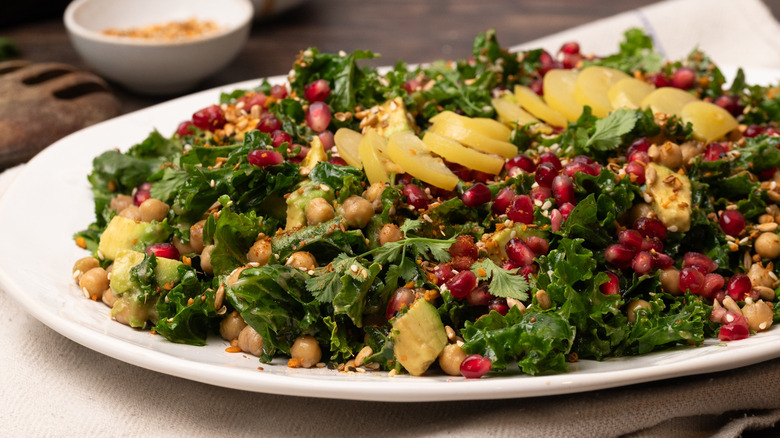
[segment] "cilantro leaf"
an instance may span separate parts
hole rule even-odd
[[[473,264],[471,269],[477,276],[481,280],[489,280],[488,290],[490,294],[498,297],[513,298],[522,301],[526,300],[528,297],[529,284],[522,275],[516,275],[519,268],[512,270],[505,270],[498,266],[490,259],[488,258]]]
[[[634,127],[637,121],[636,110],[618,109],[602,119],[595,122],[595,132],[590,136],[585,144],[586,149],[590,148],[601,151],[605,151],[619,147],[621,143],[622,136],[630,132]]]

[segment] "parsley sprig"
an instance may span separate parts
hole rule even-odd
[[[497,297],[512,298],[522,301],[526,300],[528,296],[527,292],[530,286],[522,275],[516,275],[521,268],[516,268],[512,270],[506,270],[498,266],[490,258],[485,258],[484,260],[474,263],[471,268],[480,280],[489,280],[488,287],[488,292],[492,295]]]

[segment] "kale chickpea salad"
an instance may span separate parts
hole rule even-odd
[[[96,221],[74,236],[77,244],[92,254],[75,262],[73,276],[86,297],[108,304],[112,319],[138,329],[148,329],[172,342],[199,345],[218,332],[230,345],[227,352],[247,352],[266,362],[284,356],[289,367],[330,367],[345,371],[381,370],[415,375],[444,373],[468,378],[519,372],[531,375],[567,372],[568,362],[638,355],[669,348],[693,348],[712,338],[733,342],[766,330],[780,317],[777,305],[780,201],[780,88],[748,85],[741,70],[730,84],[709,57],[696,49],[684,60],[664,61],[641,30],[628,30],[617,54],[601,57],[584,54],[577,43],[564,44],[555,56],[541,49],[514,53],[501,47],[493,30],[476,37],[471,58],[411,67],[401,62],[386,71],[360,66],[360,61],[378,56],[370,51],[330,54],[311,48],[299,53],[287,81],[221,95],[220,102],[197,111],[168,138],[156,131],[127,151],[108,150],[95,158],[88,178],[94,193]]]

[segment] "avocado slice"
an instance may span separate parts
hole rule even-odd
[[[286,199],[287,211],[287,219],[285,229],[290,230],[294,228],[307,225],[306,221],[305,212],[306,206],[312,199],[320,197],[332,202],[335,198],[333,190],[323,190],[320,184],[317,184],[310,180],[305,180],[297,190],[292,191]]]
[[[170,235],[170,231],[160,223],[138,222],[132,219],[120,216],[114,216],[109,223],[101,235],[98,248],[100,258],[111,260],[115,260],[121,251],[126,250],[144,251],[147,246],[154,243],[158,243],[166,241]]]
[[[645,193],[652,197],[652,207],[658,219],[671,231],[686,232],[690,230],[692,207],[692,191],[690,179],[684,174],[675,172],[667,167],[651,162],[647,167],[645,172],[647,188]]]
[[[398,362],[413,376],[421,376],[437,358],[448,342],[446,333],[436,307],[424,299],[417,299],[408,311],[394,320],[392,325],[393,331],[394,354]]]
[[[145,254],[130,250],[122,250],[114,261],[109,285],[117,300],[112,307],[111,316],[116,317],[120,312],[131,327],[143,327],[148,319],[156,319],[155,306],[158,296],[145,301],[139,298],[143,293],[139,285],[132,280],[131,273],[132,268],[143,262]],[[172,286],[179,281],[178,267],[183,264],[176,260],[161,258],[156,258],[157,264],[154,270],[155,283],[160,286],[168,284]]]

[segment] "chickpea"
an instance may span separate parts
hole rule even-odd
[[[762,286],[774,289],[777,285],[777,281],[769,274],[773,271],[773,266],[771,262],[765,268],[760,262],[752,264],[747,274],[750,279],[753,286]]]
[[[109,307],[113,307],[113,306],[117,299],[110,287],[104,291],[102,297],[102,302]]]
[[[154,198],[148,198],[142,202],[139,208],[141,219],[144,222],[161,221],[166,218],[170,208],[166,203]]]
[[[682,161],[683,165],[689,165],[692,159],[699,155],[702,151],[702,145],[697,142],[693,142],[689,141],[684,143],[680,145],[680,149],[682,157]]]
[[[206,220],[200,220],[190,227],[190,240],[189,244],[191,245],[195,252],[202,252],[204,247],[203,238],[203,231],[205,224]]]
[[[240,334],[247,325],[246,323],[237,311],[233,311],[221,320],[219,331],[222,338],[228,341],[231,341],[238,338]]]
[[[78,282],[83,274],[88,271],[94,268],[99,267],[99,261],[94,257],[89,256],[80,259],[75,262],[73,267],[73,271],[74,279]]]
[[[456,344],[448,344],[440,354],[438,358],[439,364],[441,368],[446,374],[454,376],[461,376],[460,367],[462,362],[467,356],[460,346]]]
[[[259,357],[262,354],[263,350],[264,341],[261,335],[250,326],[246,325],[240,332],[238,336],[238,346],[242,351]]]
[[[672,142],[667,141],[663,145],[659,147],[659,153],[657,161],[658,163],[671,169],[678,169],[683,163],[683,157],[680,146]]]
[[[777,258],[780,254],[780,237],[773,232],[764,232],[758,237],[754,243],[754,248],[757,254],[763,258],[772,259]]]
[[[113,210],[119,213],[129,206],[133,205],[133,200],[132,196],[120,194],[113,198],[112,198],[109,205],[111,210]]]
[[[141,221],[141,216],[139,207],[135,206],[136,205],[132,205],[125,208],[120,212],[118,214],[119,216],[131,219],[137,222]]]
[[[292,254],[291,254],[286,263],[286,265],[291,266],[298,269],[304,270],[308,270],[313,269],[317,267],[317,263],[316,259],[312,253],[305,251],[298,251]]]
[[[310,368],[320,361],[322,354],[320,347],[315,338],[307,334],[306,336],[298,337],[295,341],[290,350],[292,358],[300,360],[302,368]]]
[[[335,216],[335,211],[332,205],[325,199],[321,197],[314,198],[309,201],[305,208],[305,214],[308,225],[315,225],[333,219]]]
[[[380,245],[384,245],[391,242],[395,242],[400,240],[404,237],[398,226],[394,224],[388,223],[383,226],[379,233],[378,241]]]
[[[386,184],[381,182],[377,182],[370,185],[364,194],[365,199],[371,202],[375,212],[381,212],[383,208],[381,201],[381,196],[387,186]]]
[[[212,250],[214,249],[214,245],[208,245],[202,250],[200,257],[200,262],[201,268],[204,273],[212,275],[213,273],[213,267],[210,259]]]
[[[192,254],[198,253],[192,246],[190,243],[185,243],[181,241],[178,237],[173,237],[172,242],[177,250],[181,255]]]
[[[643,309],[648,309],[651,307],[649,302],[641,299],[635,299],[628,304],[627,311],[627,315],[629,323],[635,323],[637,318],[637,312]]]
[[[374,210],[370,202],[359,196],[352,196],[344,201],[343,206],[344,216],[349,226],[353,228],[362,228],[366,226],[373,216]]]
[[[773,310],[762,300],[758,300],[757,302],[747,301],[741,310],[743,315],[748,321],[749,328],[754,331],[762,331],[767,329],[773,324]]]
[[[247,258],[249,262],[257,263],[260,265],[266,265],[271,256],[272,252],[271,238],[263,236],[255,242],[250,248],[247,254]]]
[[[100,267],[95,267],[82,274],[82,275],[79,281],[79,286],[90,298],[97,299],[102,299],[103,292],[109,287],[109,280],[106,271]]]
[[[664,291],[672,295],[678,296],[683,294],[679,286],[679,279],[680,271],[673,267],[669,267],[671,268],[664,269],[660,275],[660,281]]]

